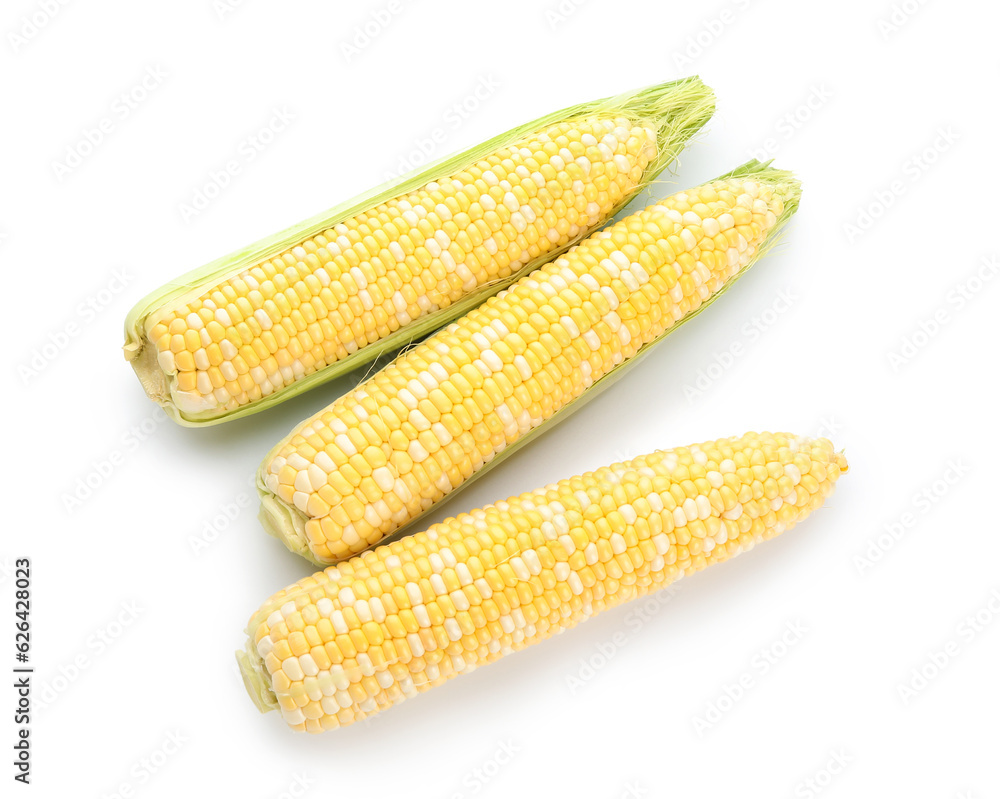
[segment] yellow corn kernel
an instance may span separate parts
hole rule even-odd
[[[183,424],[208,424],[229,418],[266,398],[289,396],[291,386],[356,354],[432,313],[443,322],[451,319],[446,310],[471,292],[496,293],[527,265],[539,262],[601,224],[662,169],[712,112],[711,91],[694,77],[566,110],[497,138],[491,152],[478,148],[468,153],[469,162],[448,175],[430,168],[395,197],[377,193],[377,203],[345,217],[332,211],[324,229],[301,225],[302,236],[272,236],[277,253],[257,245],[258,257],[238,253],[150,296],[134,309],[127,320],[126,357],[132,362],[148,394]],[[224,386],[210,370],[235,373],[234,355],[249,352],[274,364],[250,369],[251,389],[239,382]],[[760,215],[740,207],[738,235],[749,236]],[[583,140],[601,142],[600,147],[582,147]],[[619,171],[614,181],[605,180],[612,168]]]
[[[589,238],[569,252],[537,270],[412,349],[310,419],[271,452],[260,467],[260,479],[271,496],[264,504],[263,522],[294,550],[320,565],[336,562],[373,545],[458,487],[468,477],[585,392],[588,387],[707,302],[750,263],[798,196],[798,184],[786,174],[755,167],[757,172],[713,181],[710,186],[717,199],[693,204],[705,217],[690,208],[697,191],[682,192],[660,201]],[[377,452],[380,466],[379,491],[345,502],[352,524],[342,528],[312,515],[309,499],[326,481],[332,484],[350,468],[367,477],[365,456],[353,455],[344,467],[336,450],[342,441],[360,451],[354,435],[373,398],[393,411],[380,417],[384,428],[367,452]],[[742,251],[733,245],[711,270],[700,258],[711,229],[739,209],[759,201],[765,208],[758,236]],[[779,492],[776,479],[752,473],[739,488],[756,499]],[[703,472],[684,466],[684,476],[673,485],[670,495],[679,506],[699,491],[692,479]],[[673,240],[686,249],[691,269],[670,285],[683,259],[661,243]],[[324,435],[326,460],[319,464],[303,430]],[[722,483],[719,494],[727,510],[747,499]],[[435,423],[420,408],[443,408],[455,404]],[[804,491],[813,486],[807,469],[802,471]],[[322,535],[305,535],[305,527],[322,528]],[[561,339],[551,332],[557,325],[567,332]]]
[[[277,708],[291,728],[313,732],[345,726],[570,627],[599,612],[661,588],[676,579],[733,556],[799,523],[829,495],[848,464],[827,439],[812,440],[783,433],[750,434],[654,453],[576,477],[443,522],[360,555],[299,581],[264,603],[249,623],[247,651],[237,654],[247,687],[261,711]],[[763,503],[747,503],[731,514],[708,499],[723,474],[736,476],[743,488],[755,480],[751,469],[734,470],[733,463],[744,460],[793,481],[811,475],[810,486]],[[688,498],[698,516],[672,527],[676,509],[670,509],[671,489],[702,471],[708,489]]]

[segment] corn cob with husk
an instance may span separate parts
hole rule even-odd
[[[318,732],[350,724],[572,626],[598,612],[659,589],[680,578],[735,555],[792,527],[821,505],[848,464],[827,440],[802,438],[783,433],[749,434],[648,455],[601,469],[452,518],[304,578],[266,601],[249,622],[247,651],[236,653],[248,692],[262,711],[277,708],[292,729]]]
[[[695,77],[568,108],[521,126],[476,147],[433,164],[175,280],[145,298],[127,315],[125,352],[146,391],[174,420],[187,425],[212,424],[260,411],[432,332],[562,251],[610,218],[666,167],[713,113],[712,92]]]
[[[705,307],[765,251],[797,206],[800,186],[789,173],[752,161],[720,179],[668,197],[594,235],[411,350],[298,427],[268,454],[257,473],[264,526],[294,551],[323,566],[368,548],[419,517],[424,511],[579,406],[670,331]]]

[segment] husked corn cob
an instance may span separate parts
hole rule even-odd
[[[585,391],[717,295],[756,258],[797,205],[798,183],[787,173],[753,161],[724,178],[666,198],[596,234],[398,358],[394,362],[302,424],[266,457],[258,473],[263,524],[293,550],[320,564],[332,563],[372,546],[468,480],[509,447],[524,441],[557,413],[567,409]]]
[[[439,327],[462,312],[464,299],[479,301],[498,291],[526,267],[544,262],[604,221],[661,171],[712,112],[711,92],[695,78],[569,109],[518,129],[333,211],[166,286],[139,304],[126,320],[126,353],[148,394],[182,424],[214,423],[264,408]]]
[[[267,600],[249,622],[247,651],[237,654],[248,691],[263,712],[277,707],[292,729],[316,732],[344,726],[570,627],[600,611],[654,591],[678,579],[737,554],[792,527],[821,505],[848,464],[827,439],[810,440],[786,434],[750,433],[740,438],[729,438],[647,455],[576,477],[450,519],[303,579]]]

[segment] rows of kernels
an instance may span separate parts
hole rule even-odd
[[[285,720],[296,729],[316,732],[349,724],[431,687],[569,627],[603,609],[654,590],[782,532],[820,506],[847,465],[828,440],[762,433],[659,452],[579,476],[452,519],[324,570],[275,595],[257,612],[248,629],[266,668]]]
[[[184,411],[228,410],[251,403],[386,336],[425,313],[448,306],[472,290],[508,276],[533,259],[563,245],[584,231],[604,221],[612,209],[638,185],[649,162],[656,155],[656,132],[627,118],[595,118],[558,123],[500,150],[455,175],[374,207],[206,290],[200,297],[150,317],[146,332],[165,374],[174,376],[173,401]]]
[[[264,466],[265,484],[278,498],[308,516],[304,526],[310,550],[319,562],[331,563],[367,548],[451,491],[493,457],[579,395],[595,381],[702,304],[752,259],[783,210],[780,192],[765,183],[729,179],[675,195],[588,238],[568,253],[529,275],[407,353],[307,422]]]

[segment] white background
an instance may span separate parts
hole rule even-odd
[[[959,308],[953,291],[997,255],[998,7],[988,3],[907,1],[894,19],[888,0],[827,5],[778,0],[701,4],[591,0],[580,4],[485,3],[400,0],[392,20],[351,59],[342,47],[383,3],[237,3],[230,12],[210,0],[154,5],[105,0],[61,5],[47,22],[41,0],[9,0],[0,14],[4,123],[0,134],[5,406],[2,664],[13,663],[13,558],[32,557],[35,690],[33,785],[7,793],[13,767],[3,765],[4,795],[176,797],[180,795],[420,797],[544,795],[617,796],[1000,796],[996,757],[1000,643],[999,536],[991,505],[996,477],[996,274]],[[437,127],[446,129],[435,158],[559,107],[696,72],[717,91],[718,113],[667,178],[682,189],[742,164],[771,138],[776,163],[801,175],[805,196],[781,247],[623,381],[434,515],[435,519],[630,455],[760,428],[829,434],[852,464],[827,506],[794,532],[681,584],[672,599],[641,619],[627,606],[412,701],[368,723],[316,737],[289,733],[276,713],[261,717],[242,689],[233,658],[250,614],[269,594],[311,570],[259,528],[247,480],[266,451],[296,423],[353,384],[345,379],[248,420],[196,431],[159,420],[120,353],[122,320],[133,302],[168,279],[380,183]],[[269,121],[276,108],[295,117],[202,212],[185,221],[180,208]],[[59,177],[54,166],[105,116],[114,127],[78,167]],[[907,702],[899,690],[948,643],[956,655]],[[66,497],[117,450],[120,462],[80,507],[67,508]],[[124,119],[118,97],[138,85],[149,67],[167,75]],[[448,111],[486,78],[500,84],[460,125]],[[807,629],[764,674],[760,652],[777,648],[789,623]],[[34,354],[71,325],[76,332],[58,354],[33,370]],[[13,689],[3,689],[4,763],[11,761]],[[716,377],[696,399],[685,394],[701,371]],[[588,661],[599,668],[575,693],[569,682]],[[734,343],[744,348],[730,367],[711,368]],[[921,321],[946,316],[934,336],[921,336]],[[503,743],[517,750],[499,769],[491,761]],[[217,525],[214,543],[194,551],[207,526]],[[985,624],[972,634],[962,619],[979,611]],[[740,679],[751,682],[735,702],[724,697]],[[161,751],[171,732],[185,741],[170,755]],[[865,207],[878,219],[852,234]],[[698,734],[711,706],[727,710]],[[836,775],[826,768],[835,754],[848,763]],[[106,300],[99,313],[81,308],[91,297]],[[921,347],[892,363],[914,336]],[[24,16],[45,23],[27,37]],[[794,300],[767,314],[783,291]],[[906,520],[898,539],[878,537]],[[219,515],[243,502],[231,523]]]

